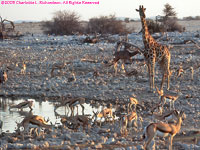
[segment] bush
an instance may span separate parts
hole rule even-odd
[[[113,15],[109,15],[111,16],[102,16],[98,18],[94,17],[96,18],[91,18],[89,21],[87,31],[88,33],[92,33],[109,34],[125,34],[129,33],[128,29],[126,28],[125,24],[122,23],[122,21],[115,19],[117,18]]]
[[[151,20],[147,20],[147,23],[149,31],[152,35],[152,33],[160,32],[164,32],[165,31],[164,26],[160,23],[157,22],[157,24],[155,21]]]
[[[67,11],[57,11],[56,13],[55,11],[52,21],[45,21],[43,24],[44,33],[48,34],[63,35],[71,35],[76,32],[80,32],[81,30],[80,17],[76,14],[78,13]]]
[[[200,16],[194,16],[196,17],[189,16],[188,17],[184,17],[183,20],[200,20]]]
[[[178,23],[176,19],[167,19],[165,22],[165,31],[169,32],[173,32],[176,31],[181,32],[185,31],[185,28],[183,27],[179,24]]]
[[[165,21],[160,22],[156,22],[152,20],[147,20],[147,23],[149,31],[152,35],[152,33],[161,32],[172,32],[176,31],[181,32],[185,31],[185,28],[183,27],[179,24],[178,25],[177,19],[173,18],[169,18]]]

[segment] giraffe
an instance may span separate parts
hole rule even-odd
[[[144,44],[145,49],[143,53],[145,58],[146,63],[148,67],[149,80],[150,84],[150,90],[153,91],[154,91],[154,85],[155,67],[155,63],[158,62],[161,70],[162,72],[162,79],[161,83],[160,90],[163,89],[163,86],[166,76],[168,80],[167,85],[167,89],[168,91],[170,87],[169,82],[170,84],[170,74],[171,76],[170,67],[170,63],[171,55],[169,50],[167,46],[157,43],[155,39],[150,35],[145,17],[145,12],[146,8],[143,7],[143,5],[139,7],[139,11],[138,9],[135,10],[139,12],[139,13],[142,25],[143,42]]]

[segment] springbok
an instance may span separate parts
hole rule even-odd
[[[165,103],[168,102],[170,103],[170,111],[172,109],[172,105],[174,110],[175,109],[174,104],[174,102],[178,99],[179,95],[180,94],[176,95],[172,95],[164,94],[163,90],[160,90],[156,87],[157,92],[159,95],[161,99],[161,103],[163,104],[163,107]]]
[[[94,122],[98,121],[97,120],[97,118],[100,118],[100,127],[101,125],[101,121],[104,117],[105,121],[108,121],[109,118],[112,118],[112,124],[114,122],[114,118],[112,110],[112,108],[105,108],[100,112],[95,113],[93,110],[93,112],[95,117]]]
[[[126,46],[126,44],[124,50],[120,51],[118,51],[120,48],[124,43],[119,41],[118,43],[117,41],[117,46],[116,50],[114,54],[114,58],[113,59],[112,64],[114,64],[115,76],[117,73],[117,62],[121,59],[123,61],[121,66],[123,71],[126,73],[126,71],[124,65],[128,59],[129,62],[131,62],[131,57],[132,57],[138,54],[139,53],[141,52],[138,51],[130,52],[127,50],[131,47],[130,46]]]
[[[60,104],[56,105],[55,106],[54,111],[59,107],[64,106],[68,107],[71,111],[71,116],[74,116],[74,108],[77,107],[77,114],[78,112],[78,106],[79,104],[82,108],[82,113],[84,116],[84,110],[85,108],[83,104],[85,103],[85,98],[71,98],[64,100],[63,96],[62,99],[62,100]]]
[[[181,127],[183,112],[182,110],[180,113],[176,113],[177,119],[178,117],[176,124],[166,123],[161,122],[157,123],[152,123],[150,124],[145,128],[143,138],[147,139],[145,140],[144,149],[147,150],[149,145],[156,135],[160,137],[169,137],[169,150],[172,150],[172,145],[173,137],[180,131]]]
[[[91,126],[90,125],[88,116],[84,115],[75,115],[77,116],[63,117],[61,119],[61,123],[65,126],[70,127],[74,129],[76,129],[80,126],[84,127],[83,128],[84,131],[86,126],[88,127],[88,130]]]
[[[127,135],[127,128],[132,127],[134,125],[136,128],[137,126],[137,113],[134,111],[132,111],[132,112],[126,115],[122,116],[121,121],[121,132],[120,130],[121,134],[126,135]]]
[[[17,123],[16,121],[17,125],[17,130],[20,131],[20,127],[23,127],[22,138],[24,141],[24,133],[27,132],[28,132],[31,134],[32,130],[32,128],[35,128],[36,127],[39,132],[39,134],[37,130],[36,133],[37,137],[40,137],[41,133],[40,132],[40,128],[50,129],[54,126],[50,125],[48,125],[48,124],[44,119],[42,116],[34,115],[30,116],[28,116],[23,119],[21,123]],[[29,131],[30,127],[31,128],[30,132]]]
[[[0,83],[3,83],[7,81],[8,79],[7,72],[2,70],[0,70]]]
[[[22,102],[16,105],[10,106],[9,110],[13,108],[16,108],[21,110],[22,111],[24,110],[22,109],[29,107],[31,111],[33,106],[33,101],[32,100],[30,101],[27,100],[27,101]]]
[[[134,105],[135,112],[136,110],[136,105],[139,104],[137,99],[133,97],[130,97],[129,99],[128,110],[128,114],[130,110],[131,112],[132,110],[132,105]]]
[[[26,71],[26,66],[25,62],[23,62],[21,72],[21,74],[25,75]]]

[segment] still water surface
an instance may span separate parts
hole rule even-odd
[[[50,121],[54,124],[55,122],[58,124],[60,124],[60,117],[56,116],[58,114],[61,115],[65,115],[68,110],[68,108],[65,112],[65,107],[60,107],[55,111],[58,113],[56,114],[55,115],[53,102],[49,102],[49,101],[42,102],[34,101],[34,104],[33,109],[31,112],[29,108],[22,109],[24,110],[22,111],[14,108],[10,110],[9,111],[9,106],[15,104],[15,105],[20,103],[24,101],[23,99],[15,100],[14,101],[7,99],[0,99],[0,120],[4,121],[3,122],[3,126],[2,131],[5,132],[9,132],[13,133],[17,126],[15,121],[20,122],[21,122],[26,114],[27,116],[29,112],[30,113],[33,113],[31,114],[36,115],[43,116],[46,120],[48,117]],[[85,107],[84,114],[90,114],[92,118],[93,112],[94,111],[100,111],[101,109],[101,107],[97,108],[99,109],[93,107],[89,104],[86,104],[85,102],[84,107]],[[81,114],[82,110],[82,109],[79,105],[78,109],[79,111],[79,115]],[[75,109],[75,114],[77,114],[77,109]],[[72,114],[71,113],[70,111],[68,115]]]

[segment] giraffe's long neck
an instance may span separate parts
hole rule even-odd
[[[149,48],[150,41],[151,42],[155,40],[153,38],[150,34],[148,28],[147,23],[145,18],[141,17],[142,29],[143,36],[143,40],[145,47],[145,49]]]

